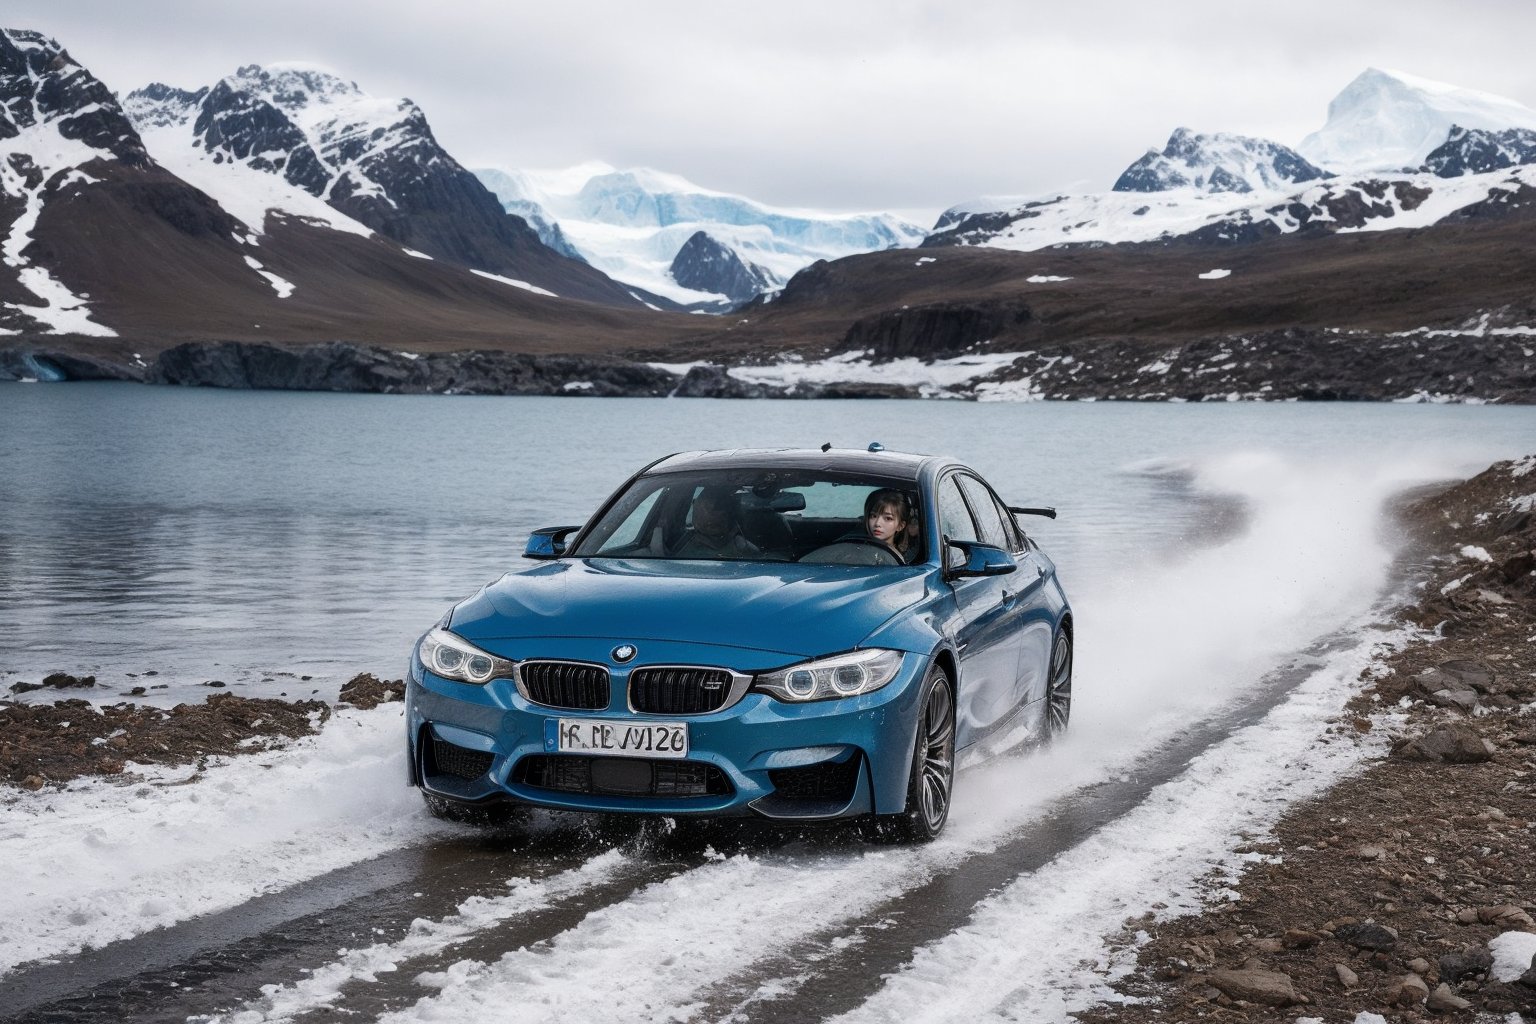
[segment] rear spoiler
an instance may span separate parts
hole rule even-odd
[[[1012,513],[1016,514],[1035,515],[1046,517],[1054,520],[1058,517],[1055,508],[1045,507],[1020,507],[1008,506],[1008,510]]]

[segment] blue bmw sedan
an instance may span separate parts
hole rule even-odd
[[[1009,507],[973,469],[951,459],[890,452],[872,444],[869,450],[739,450],[675,454],[647,466],[626,482],[585,526],[539,530],[525,552],[540,564],[508,574],[452,608],[413,650],[406,694],[410,776],[435,814],[464,820],[497,821],[521,806],[678,816],[752,816],[789,822],[871,817],[879,835],[902,841],[931,840],[947,823],[957,755],[1049,738],[1067,727],[1071,704],[1073,619],[1053,564],[1018,524],[1017,515],[1052,510]]]

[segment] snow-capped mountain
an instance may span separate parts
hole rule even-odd
[[[1151,150],[1125,170],[1114,184],[1112,192],[1160,192],[1184,187],[1210,192],[1243,193],[1274,190],[1324,177],[1326,172],[1310,163],[1290,148],[1270,140],[1226,133],[1203,134],[1182,127],[1175,129],[1163,151]]]
[[[313,220],[343,231],[379,233],[411,251],[526,282],[557,294],[619,304],[637,301],[624,289],[578,262],[552,252],[521,218],[508,215],[496,198],[438,144],[422,110],[408,99],[379,99],[325,69],[300,64],[247,65],[212,86],[190,91],[156,83],[129,94],[124,107],[158,160],[211,195],[260,235],[269,210]]]
[[[1447,141],[1430,153],[1425,162],[1425,169],[1441,177],[1452,177],[1469,174],[1478,174],[1536,162],[1536,130],[1524,128],[1510,128],[1498,131],[1457,127],[1453,128]]]
[[[39,250],[51,248],[39,230],[45,216],[51,219],[59,207],[117,170],[141,180],[156,168],[110,91],[49,38],[31,30],[0,30],[0,226],[0,262],[0,336],[22,333],[62,333],[111,338],[116,332],[96,318],[85,295],[73,290],[58,275],[58,267],[46,265]]]
[[[1536,111],[1514,100],[1394,71],[1368,68],[1340,92],[1329,105],[1326,125],[1303,140],[1297,150],[1312,162],[1339,173],[1398,171],[1422,167],[1430,153],[1446,142],[1453,128],[1495,130],[1514,128],[1536,129]]]
[[[1518,168],[1536,159],[1536,112],[1511,100],[1398,73],[1369,69],[1349,84],[1330,104],[1328,123],[1295,150],[1267,140],[1176,129],[1163,152],[1151,151],[1130,166],[1108,193],[1061,194],[960,204],[943,213],[924,246],[977,245],[1027,251],[1055,246],[1184,241],[1211,244],[1246,242],[1281,234],[1425,227],[1463,210],[1505,211],[1511,195],[1525,193],[1536,179]],[[1482,127],[1465,127],[1452,120],[1462,115]]]
[[[815,260],[917,244],[925,234],[920,228],[888,214],[838,214],[774,208],[740,196],[704,189],[681,177],[647,169],[617,170],[606,164],[590,163],[560,171],[476,171],[509,211],[529,211],[557,228],[588,262],[614,277],[685,305],[725,301],[734,278],[729,261],[714,263],[725,276],[690,275],[686,285],[670,273],[685,245],[701,231],[745,266],[759,268],[770,290]],[[684,264],[706,269],[690,259]]]
[[[456,349],[599,353],[686,334],[692,324],[660,323],[619,285],[531,240],[530,270],[576,268],[562,280],[578,286],[595,281],[630,307],[570,300],[527,279],[472,268],[405,248],[325,202],[322,195],[375,196],[387,207],[395,180],[386,176],[344,184],[328,162],[348,148],[313,146],[298,120],[268,100],[228,89],[146,91],[137,102],[149,132],[197,130],[203,143],[169,148],[199,180],[191,184],[158,162],[112,92],[52,40],[33,31],[0,31],[0,362],[13,368],[45,366],[72,378],[144,379],[166,351],[190,342],[183,361],[265,359],[284,345],[268,385],[348,390],[374,369],[371,356],[339,368],[304,347],[363,345],[428,352]],[[533,236],[481,189],[492,214]],[[205,347],[212,338],[229,347],[221,354]],[[400,367],[393,367],[379,385],[387,390]]]

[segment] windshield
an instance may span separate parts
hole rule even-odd
[[[824,471],[773,469],[726,469],[653,475],[637,479],[608,509],[572,554],[578,557],[793,561],[880,565],[898,565],[923,560],[922,517],[916,485],[912,481]]]

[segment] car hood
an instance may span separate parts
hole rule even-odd
[[[783,563],[606,559],[575,559],[554,562],[501,578],[455,608],[449,629],[471,642],[542,637],[599,637],[622,641],[659,640],[748,648],[805,657],[854,648],[893,615],[920,602],[926,590],[927,567],[877,567]]]

